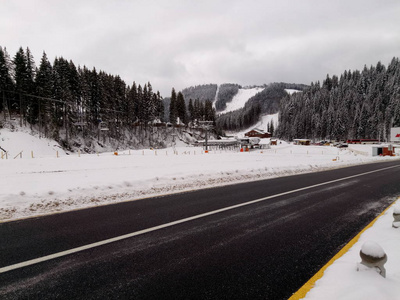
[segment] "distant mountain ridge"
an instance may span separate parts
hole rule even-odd
[[[301,91],[308,86],[303,84],[287,83],[279,82],[281,83],[275,83],[242,87],[241,85],[233,83],[226,83],[219,85],[213,83],[188,87],[182,90],[186,105],[188,106],[190,100],[198,100],[203,103],[208,100],[213,102],[213,106],[217,115],[216,124],[219,129],[231,131],[238,131],[253,125],[259,121],[262,115],[269,114],[276,114],[279,110],[280,104],[280,100],[289,94],[285,90],[296,90]],[[247,99],[244,99],[245,95],[241,95],[240,105],[232,106],[232,101],[239,93],[251,89],[254,91],[247,93],[251,96]],[[164,98],[165,115],[169,108],[169,98]],[[235,111],[232,107],[237,108]]]

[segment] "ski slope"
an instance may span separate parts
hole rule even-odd
[[[238,93],[233,97],[232,101],[227,103],[227,107],[224,111],[220,112],[221,114],[233,111],[242,108],[249,99],[254,96],[258,93],[265,89],[261,87],[256,87],[254,88],[248,88],[250,89],[243,88],[239,89]]]

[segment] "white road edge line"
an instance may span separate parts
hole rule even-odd
[[[58,258],[75,253],[97,247],[111,243],[143,234],[165,228],[197,219],[245,206],[270,199],[294,193],[337,182],[373,173],[382,171],[393,168],[399,167],[398,165],[384,168],[342,178],[297,189],[261,198],[247,202],[223,208],[186,218],[167,223],[120,236],[104,240],[68,250],[30,260],[23,262],[0,268],[0,273],[3,273],[39,263]]]

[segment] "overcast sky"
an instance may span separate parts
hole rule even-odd
[[[0,46],[5,47],[12,58],[20,46],[29,47],[38,66],[44,50],[52,63],[56,56],[70,59],[76,64],[118,75],[129,85],[134,81],[142,85],[150,80],[154,90],[159,90],[163,96],[169,96],[173,86],[177,91],[189,86],[210,83],[237,83],[243,85],[261,84],[280,81],[309,84],[313,81],[322,80],[328,75],[340,75],[346,69],[362,69],[364,65],[375,65],[379,61],[386,65],[395,57],[400,57],[400,0],[274,0],[238,0],[197,0],[193,1],[175,0],[71,0],[65,1],[45,0],[1,0],[0,5]]]

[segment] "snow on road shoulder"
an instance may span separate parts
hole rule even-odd
[[[392,228],[394,206],[392,206],[376,221],[374,225],[363,233],[357,243],[345,254],[328,267],[321,279],[316,282],[314,288],[308,293],[304,299],[308,300],[317,299],[346,299],[350,300],[359,299],[399,299],[400,291],[400,257],[399,253],[400,245],[400,228]],[[386,253],[388,260],[385,265],[386,273],[386,278],[384,278],[373,269],[363,268],[357,271],[357,263],[362,262],[359,253],[362,247],[366,245],[371,241],[377,243]],[[397,205],[400,205],[400,200],[397,200]],[[377,251],[374,247],[373,251]],[[377,254],[382,255],[382,253]]]

